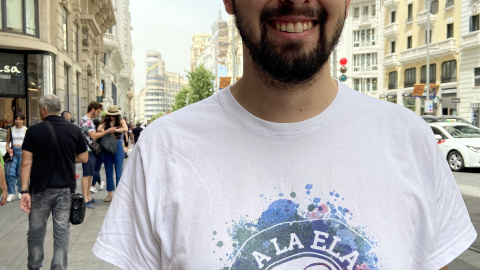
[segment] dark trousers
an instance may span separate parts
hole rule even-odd
[[[29,215],[28,248],[28,269],[41,269],[44,258],[44,242],[47,226],[47,220],[52,212],[54,244],[54,251],[50,269],[53,270],[67,269],[67,258],[69,245],[70,225],[71,192],[69,188],[63,189],[48,189],[45,191],[31,195],[31,211]]]

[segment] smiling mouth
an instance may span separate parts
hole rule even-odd
[[[315,24],[315,22],[313,21],[292,22],[281,21],[275,21],[271,22],[271,25],[279,31],[283,32],[294,33],[302,33],[302,32],[310,30]]]

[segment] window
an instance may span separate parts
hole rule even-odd
[[[429,79],[430,83],[436,83],[436,64],[430,64],[429,73]],[[426,65],[425,65],[421,67],[421,76],[420,83],[426,83]]]
[[[431,43],[432,38],[431,31],[430,29],[429,34],[428,38],[427,36],[428,34],[426,29],[424,32],[424,38],[425,44],[430,43]],[[429,42],[426,41],[429,40]]]
[[[359,18],[360,16],[360,14],[359,7],[355,7],[354,10],[354,18]]]
[[[70,94],[69,83],[69,67],[65,62],[64,65],[64,90],[65,88],[64,97],[64,110],[69,110],[69,98]]]
[[[364,21],[368,21],[369,19],[369,6],[364,6],[363,9],[362,20]]]
[[[390,72],[389,75],[389,80],[388,89],[397,89],[398,87],[397,81],[398,75],[397,71],[393,71],[395,72]]]
[[[405,76],[404,87],[413,87],[416,81],[416,69],[414,68],[410,68],[405,70]]]
[[[447,38],[453,38],[453,33],[454,29],[453,27],[453,23],[449,23],[451,24],[447,24]]]
[[[79,26],[77,25],[75,25],[74,30],[75,47],[76,52],[75,53],[76,60],[78,63],[80,59],[79,58],[79,37],[78,39]]]
[[[353,56],[354,60],[354,72],[374,71],[378,69],[377,58],[377,53],[369,53],[367,54],[357,54]]]
[[[454,5],[454,0],[446,0],[446,8],[447,8]]]
[[[441,81],[442,83],[451,82],[455,82],[457,78],[457,74],[456,60],[451,60],[442,63],[442,74]]]
[[[371,10],[372,17],[376,16],[376,6],[374,5],[373,4],[371,8],[372,12]]]
[[[470,32],[472,32],[480,30],[480,24],[479,17],[480,15],[476,14],[478,15],[471,16],[470,19]]]
[[[6,21],[7,31],[17,32],[22,33],[23,31],[22,19],[23,15],[23,5],[22,1],[14,0],[7,0],[5,8],[6,8]]]
[[[389,48],[391,48],[390,52],[393,53],[395,53],[395,41],[391,41],[391,47]]]
[[[407,37],[407,49],[411,49],[412,47],[412,36],[408,36],[410,37]]]
[[[375,39],[375,30],[373,29],[365,29],[363,30],[354,31],[353,33],[354,45],[354,47],[368,47],[373,46],[376,44]]]
[[[392,23],[396,22],[396,11],[392,11],[391,14],[391,18],[390,22]]]
[[[373,91],[377,91],[377,78],[363,78],[359,79],[354,79],[354,89],[358,91],[366,92]]]
[[[407,22],[411,22],[412,20],[413,15],[412,8],[412,4],[408,4],[408,13]]]
[[[67,11],[65,7],[63,8],[62,9],[62,21],[63,39],[63,47],[64,51],[68,51],[68,35],[67,16]]]

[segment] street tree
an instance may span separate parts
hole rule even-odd
[[[193,71],[187,73],[187,77],[189,82],[189,88],[183,89],[176,95],[173,110],[177,110],[185,106],[186,102],[187,94],[190,93],[188,96],[188,104],[192,104],[196,102],[200,101],[212,95],[213,93],[213,82],[215,77],[213,73],[205,68],[202,64]]]
[[[179,91],[175,97],[174,103],[173,103],[172,107],[172,111],[175,111],[180,109],[186,106],[187,104],[187,93],[188,95],[188,103],[191,104],[191,95],[192,91],[191,88],[187,87],[184,87]]]
[[[151,117],[151,122],[152,122],[157,119],[164,115],[164,113],[162,112],[160,112],[156,114]]]

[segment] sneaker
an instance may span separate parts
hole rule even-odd
[[[15,194],[9,194],[7,197],[7,202],[11,202],[11,201],[15,200]]]
[[[104,189],[105,185],[105,182],[103,181],[102,180],[99,186],[100,191],[101,190]]]
[[[21,198],[22,194],[20,193],[18,193],[18,199],[21,200]]]
[[[99,192],[98,191],[95,187],[90,187],[90,192],[95,193]]]
[[[93,205],[91,202],[87,202],[85,206],[86,208],[95,209],[95,205],[94,207]]]
[[[86,203],[96,204],[99,204],[100,202],[95,200],[95,199],[92,198],[92,200]]]

